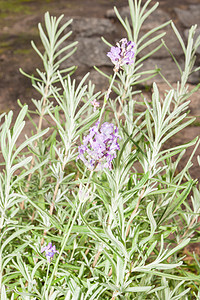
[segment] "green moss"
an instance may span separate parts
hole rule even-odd
[[[8,50],[12,50],[15,55],[23,55],[29,54],[30,55],[33,50],[30,45],[30,36],[29,36],[22,34],[21,35],[17,35],[17,36],[11,39],[10,40],[10,36],[4,35],[1,36],[0,43],[0,54],[6,53]]]
[[[14,17],[18,15],[22,16],[25,15],[29,15],[38,11],[38,7],[42,14],[43,13],[48,10],[49,10],[49,3],[52,3],[52,9],[54,6],[57,7],[57,4],[55,0],[6,0],[0,0],[0,18],[1,20],[8,17]],[[66,3],[66,7],[71,6],[75,6],[72,4],[73,5]]]
[[[30,2],[30,0],[12,0],[6,1],[8,0],[0,0],[0,15],[1,17],[5,17],[9,14],[14,13],[18,13],[29,14],[31,12],[30,9],[25,3]]]
[[[4,41],[0,42],[0,48],[9,48],[11,44],[9,41]]]
[[[12,49],[12,46],[10,41],[5,41],[7,40],[3,41],[5,40],[1,41],[0,42],[0,54],[2,54],[6,52],[7,51]]]
[[[42,5],[50,2],[53,0],[35,0],[34,2],[38,2],[40,3],[35,3],[35,6],[32,0],[0,0],[0,15],[1,17],[5,17],[11,14],[21,13],[26,14],[31,14],[35,7],[38,7],[39,4]]]
[[[31,49],[17,49],[15,50],[14,51],[14,55],[28,55],[32,52],[34,51]]]

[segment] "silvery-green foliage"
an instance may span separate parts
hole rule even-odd
[[[24,196],[20,192],[18,186],[22,180],[27,177],[30,173],[36,170],[35,166],[33,170],[27,170],[26,172],[22,172],[17,176],[15,175],[23,166],[29,164],[32,158],[33,157],[29,156],[17,162],[17,158],[20,154],[28,145],[48,132],[48,128],[35,135],[28,138],[23,142],[19,145],[17,145],[17,141],[25,125],[24,119],[27,111],[27,106],[24,106],[20,112],[14,124],[15,125],[11,125],[13,115],[12,111],[5,115],[5,120],[2,126],[1,131],[1,153],[5,164],[4,169],[0,176],[0,195],[1,193],[0,204],[1,215],[0,224],[0,229],[1,229],[8,224],[13,222],[14,216],[18,211],[17,203],[23,200]],[[37,165],[37,168],[41,168],[40,167],[47,162],[45,161],[42,163]]]
[[[79,83],[70,77],[75,68],[61,69],[61,63],[75,52],[75,42],[62,47],[63,42],[72,34],[64,32],[72,21],[62,24],[62,17],[56,18],[45,13],[45,29],[39,24],[39,32],[44,49],[44,53],[32,42],[33,47],[43,62],[44,70],[35,69],[38,75],[30,76],[33,86],[41,95],[41,100],[32,99],[40,119],[37,124],[27,106],[23,106],[15,122],[12,112],[0,116],[2,123],[0,127],[1,155],[3,161],[0,176],[0,283],[1,299],[39,299],[46,300],[63,299],[67,300],[132,299],[198,299],[199,295],[199,258],[195,253],[196,273],[185,268],[182,251],[191,242],[199,241],[197,231],[200,208],[199,201],[200,193],[197,181],[191,178],[190,171],[192,160],[200,142],[198,138],[183,144],[171,147],[169,141],[180,131],[194,122],[194,118],[188,117],[188,108],[192,94],[199,86],[190,91],[187,86],[187,79],[193,71],[196,50],[200,43],[199,37],[194,43],[195,25],[190,30],[186,46],[171,20],[151,30],[141,37],[140,31],[143,23],[159,4],[149,5],[151,0],[146,1],[142,7],[142,0],[129,0],[131,24],[120,17],[120,12],[115,8],[116,15],[126,31],[128,40],[136,43],[135,59],[131,65],[123,65],[120,70],[111,75],[98,71],[109,79],[107,93],[97,92],[86,74]],[[107,121],[112,122],[118,127],[121,138],[120,147],[111,169],[107,168],[101,171],[88,170],[78,156],[78,146],[82,143],[90,128],[100,118],[101,122]],[[143,71],[143,61],[160,48],[164,45],[170,53],[180,72],[180,80],[174,89],[160,70]],[[151,99],[143,98],[138,104],[134,95],[142,93],[136,86],[157,74],[158,72],[168,84],[170,89],[162,97],[155,82]],[[185,58],[184,70],[179,66],[173,54],[173,49],[169,49],[163,40],[164,34],[156,33],[170,23],[182,47]],[[28,133],[22,143],[20,138],[23,134],[26,115],[36,132]],[[145,57],[139,57],[143,49],[159,39],[161,44]],[[180,162],[189,146],[194,148],[184,168],[177,172]],[[56,247],[49,263],[45,252],[40,253],[43,246],[47,249],[50,242]],[[96,99],[104,103],[101,108],[94,110],[91,104]],[[143,107],[142,111],[135,110],[139,103]],[[109,47],[109,42],[104,40]]]

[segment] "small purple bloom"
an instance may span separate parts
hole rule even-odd
[[[90,128],[89,133],[86,137],[83,138],[83,144],[78,148],[79,154],[77,159],[81,159],[86,166],[91,170],[97,171],[106,168],[112,169],[112,161],[116,156],[116,150],[120,149],[119,145],[117,142],[118,138],[121,139],[120,135],[119,137],[117,126],[115,129],[113,124],[107,122],[103,123],[101,127],[99,127],[99,120],[94,126]]]
[[[107,55],[111,60],[114,65],[115,65],[114,70],[115,71],[117,72],[121,66],[125,65],[123,64],[131,65],[134,61],[135,49],[135,43],[131,41],[127,41],[127,39],[126,38],[122,38],[117,44],[116,43],[117,47],[111,47],[110,53],[109,51],[107,54]]]
[[[53,258],[53,257],[55,253],[59,253],[59,251],[57,251],[55,245],[53,247],[51,242],[50,241],[49,244],[41,249],[41,253],[45,252],[46,254],[45,253],[48,262],[50,263],[52,258]]]
[[[101,106],[98,104],[100,103],[96,101],[98,100],[94,99],[95,100],[91,101],[91,103],[93,106],[93,111],[95,112],[97,107]]]

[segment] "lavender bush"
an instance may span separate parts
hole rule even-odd
[[[141,36],[140,31],[143,23],[156,8],[158,3],[149,8],[150,0],[141,7],[141,0],[129,0],[130,12],[132,23],[122,19],[116,7],[115,13],[128,35],[113,46],[103,39],[108,46],[107,56],[113,63],[113,75],[105,74],[96,68],[102,75],[108,77],[108,87],[106,92],[94,92],[94,85],[87,81],[88,73],[79,83],[71,77],[76,68],[61,69],[62,64],[76,49],[76,42],[62,47],[63,42],[72,34],[64,32],[72,20],[65,24],[61,23],[62,17],[57,18],[45,13],[45,30],[39,23],[39,31],[44,50],[43,54],[32,41],[33,47],[43,62],[44,70],[37,69],[37,75],[31,76],[21,72],[32,79],[33,87],[41,94],[41,99],[33,100],[38,116],[38,125],[26,105],[22,106],[17,119],[13,121],[13,111],[1,115],[0,135],[2,167],[0,175],[0,285],[1,299],[83,300],[110,299],[158,299],[163,300],[200,299],[199,275],[200,267],[198,256],[194,254],[195,266],[190,270],[184,263],[182,251],[186,245],[198,240],[198,218],[200,211],[200,193],[198,181],[191,178],[189,170],[192,166],[191,161],[199,145],[199,137],[191,141],[171,148],[168,142],[175,134],[193,122],[194,118],[188,117],[188,107],[192,94],[199,86],[189,92],[187,84],[188,77],[194,71],[195,53],[200,44],[200,37],[194,42],[195,26],[190,29],[187,45],[185,45],[174,24],[170,21],[157,27]],[[157,74],[158,70],[144,71],[142,62],[165,44],[161,41],[161,45],[144,57],[137,56],[143,49],[164,36],[157,31],[170,23],[181,44],[185,58],[184,70],[179,66],[173,55],[174,61],[180,72],[180,80],[174,89],[163,76],[170,89],[161,97],[157,85],[153,84],[152,99],[144,99],[138,85]],[[188,147],[193,147],[192,155],[183,169],[177,173],[178,165]],[[33,125],[33,131],[27,133],[23,142],[19,145],[18,140],[26,126],[25,120],[29,119]],[[136,94],[141,94],[140,104],[144,110],[137,111]]]

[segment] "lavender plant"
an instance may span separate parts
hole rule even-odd
[[[170,147],[168,141],[178,132],[193,122],[194,118],[188,117],[189,98],[199,86],[189,92],[187,85],[188,76],[194,71],[195,52],[200,44],[200,38],[194,41],[195,25],[190,30],[186,46],[174,24],[170,21],[151,30],[141,37],[139,33],[143,23],[156,8],[158,3],[149,8],[150,0],[141,7],[141,0],[129,0],[130,12],[132,24],[122,18],[115,7],[116,14],[126,31],[127,36],[113,46],[103,39],[108,46],[108,56],[113,63],[113,75],[108,75],[98,71],[109,80],[107,92],[94,92],[94,85],[87,81],[87,73],[79,83],[71,77],[76,68],[62,69],[62,64],[75,50],[76,42],[62,48],[62,44],[72,33],[64,34],[71,21],[63,25],[62,16],[57,19],[45,13],[45,30],[39,23],[39,31],[44,50],[43,55],[32,41],[33,47],[44,63],[44,71],[36,69],[38,76],[30,76],[21,72],[32,79],[33,86],[42,97],[38,100],[33,99],[38,117],[38,125],[26,105],[22,106],[16,121],[11,120],[14,113],[2,114],[0,131],[2,166],[0,177],[0,287],[1,299],[83,300],[110,299],[160,299],[164,300],[187,299],[199,299],[200,290],[199,265],[198,258],[194,255],[196,262],[196,271],[188,270],[184,264],[182,251],[188,244],[198,241],[198,219],[200,208],[199,197],[200,193],[197,180],[191,178],[189,171],[192,166],[192,159],[199,145],[198,137],[186,144]],[[142,62],[161,47],[165,46],[170,52],[180,72],[180,80],[174,89],[159,70],[144,71]],[[162,98],[155,82],[153,86],[152,99],[144,99],[138,103],[144,107],[142,111],[137,112],[135,95],[143,93],[136,87],[157,74],[158,72],[168,84],[169,89]],[[185,56],[185,63],[183,71],[162,39],[164,35],[156,32],[170,23],[179,40]],[[32,122],[35,133],[27,133],[23,142],[19,145],[18,140],[25,125],[25,118]],[[178,165],[188,147],[193,147],[194,151],[182,171],[177,172]],[[161,44],[145,57],[137,58],[140,51],[157,40],[161,40]]]

